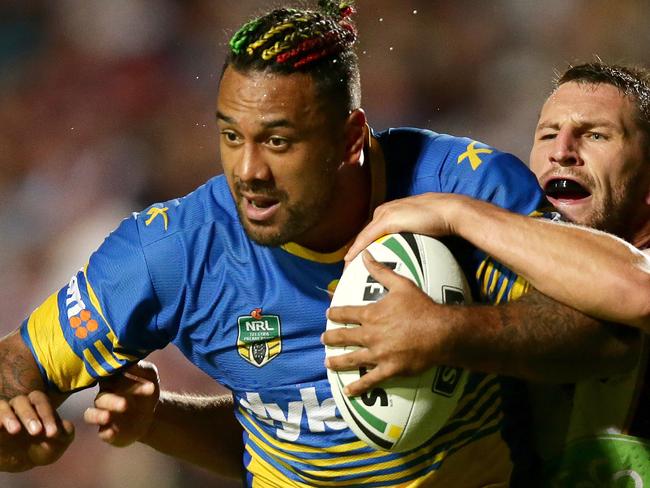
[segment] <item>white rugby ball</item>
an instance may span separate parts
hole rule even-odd
[[[417,448],[431,438],[449,419],[463,392],[468,373],[460,368],[438,366],[416,376],[391,378],[359,397],[347,397],[343,392],[345,386],[359,379],[366,371],[362,368],[358,370],[336,372],[328,369],[327,374],[338,410],[353,432],[362,440],[376,449],[397,452]],[[373,258],[413,281],[436,302],[450,304],[470,303],[472,296],[461,268],[447,247],[439,241],[428,236],[406,233],[385,235],[367,247]],[[370,304],[380,299],[387,291],[382,285],[372,278],[366,269],[359,254],[348,266],[341,277],[333,296],[331,306]],[[330,357],[352,351],[357,347],[326,347],[326,356]],[[327,330],[343,327],[359,327],[355,324],[342,324],[327,320]]]

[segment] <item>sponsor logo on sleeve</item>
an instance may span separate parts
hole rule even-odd
[[[94,332],[99,328],[99,324],[93,317],[91,312],[87,307],[82,298],[78,282],[77,277],[73,276],[68,285],[66,296],[66,309],[69,326],[74,330],[75,336],[79,339],[85,339],[90,334]]]
[[[476,148],[477,141],[473,141],[466,147],[466,151],[459,156],[457,160],[457,164],[460,164],[467,159],[471,166],[474,171],[484,162],[479,156],[479,154],[489,154],[493,153],[493,150],[488,148]]]
[[[145,226],[149,226],[154,222],[156,218],[160,216],[162,220],[164,227],[165,232],[168,228],[168,217],[167,213],[169,209],[166,207],[151,207],[146,213],[149,217],[145,222]]]

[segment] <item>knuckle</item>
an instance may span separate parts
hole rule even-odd
[[[369,323],[373,315],[372,312],[373,306],[372,304],[360,308],[359,310],[359,314],[358,315],[361,322],[361,323],[365,324]]]
[[[30,403],[29,399],[24,395],[19,395],[9,400],[9,405],[10,405],[14,408],[20,408],[24,406],[26,404]]]
[[[27,396],[28,399],[33,401],[42,399],[44,394],[41,391],[37,390],[33,390],[35,391],[31,391]]]

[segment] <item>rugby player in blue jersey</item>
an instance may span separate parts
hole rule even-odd
[[[369,131],[359,98],[358,66],[352,49],[356,36],[349,5],[321,1],[324,11],[279,9],[246,24],[231,39],[229,56],[220,82],[217,116],[224,173],[184,198],[154,205],[124,221],[90,259],[90,263],[30,315],[21,328],[1,341],[2,396],[15,399],[1,407],[18,411],[17,398],[54,418],[46,396],[31,390],[68,393],[121,373],[151,351],[173,342],[199,367],[233,391],[236,416],[244,431],[246,483],[258,486],[306,486],[331,485],[407,486],[413,483],[504,486],[527,475],[526,410],[517,408],[516,385],[492,375],[472,374],[466,390],[468,408],[451,419],[463,432],[434,438],[413,452],[397,454],[375,451],[358,441],[336,413],[326,377],[321,339],[330,291],[342,269],[345,250],[379,203],[426,192],[461,193],[525,214],[536,213],[544,198],[532,175],[516,158],[471,140],[405,128],[376,133]],[[528,328],[569,321],[574,325],[555,329],[554,342],[545,343],[545,353],[562,363],[551,369],[540,361],[512,371],[526,377],[564,379],[627,369],[630,343],[593,319],[531,291],[529,299],[503,305],[501,314],[521,319]],[[214,403],[180,395],[163,395],[150,428],[112,439],[120,445],[139,438],[162,451],[232,474],[232,437],[221,438],[220,416],[225,410]],[[462,365],[476,371],[506,371],[500,339],[503,333],[492,306],[476,306],[471,309],[453,308],[456,322],[468,321],[468,329],[449,330],[449,350],[459,357],[440,357],[445,363]],[[524,283],[498,263],[480,266],[491,258],[461,242],[456,250],[468,276],[478,276],[473,285],[479,300],[497,301],[483,285],[486,279],[501,281],[500,296],[515,298],[525,291]],[[44,452],[36,463],[48,462],[59,454],[68,438],[54,444],[63,429],[45,419],[30,431]],[[23,446],[4,437],[3,453],[12,470],[27,469],[36,462]],[[419,291],[405,287],[412,301],[425,308],[431,300]],[[576,349],[581,361],[569,373],[561,366],[575,362]],[[146,396],[156,378],[143,384],[140,396]],[[20,439],[20,425],[4,425]],[[531,350],[540,344],[532,333]],[[474,317],[484,329],[476,333]],[[490,277],[476,272],[489,267]],[[25,426],[35,419],[20,417]]]

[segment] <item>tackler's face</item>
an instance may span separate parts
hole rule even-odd
[[[344,155],[343,121],[336,122],[327,108],[327,101],[319,99],[314,81],[309,75],[298,73],[288,75],[257,71],[242,73],[228,66],[221,80],[217,106],[217,122],[220,135],[220,148],[222,165],[243,226],[249,237],[261,245],[275,246],[292,241],[299,243],[305,235],[312,237],[327,214],[335,195],[337,172]]]
[[[648,166],[646,159],[646,138],[636,118],[637,112],[632,100],[612,85],[570,82],[561,85],[548,99],[542,108],[530,157],[530,167],[536,175],[549,200],[557,209],[568,220],[625,236],[627,228],[634,224],[635,217],[648,202],[649,185]]]

